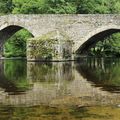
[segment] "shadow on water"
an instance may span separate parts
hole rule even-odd
[[[106,58],[102,59],[104,58],[99,59],[101,58],[86,58],[82,59],[78,64],[77,62],[76,68],[79,73],[86,79],[89,81],[93,82],[95,87],[101,87],[102,90],[103,88],[103,90],[117,93],[120,92],[120,59]]]

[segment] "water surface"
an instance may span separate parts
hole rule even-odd
[[[7,120],[5,119],[14,120],[80,120],[111,120],[119,120],[120,118],[119,111],[120,113],[120,76],[119,78],[120,72],[120,59],[114,59],[110,58],[105,59],[89,58],[83,58],[77,62],[55,62],[51,63],[33,62],[27,62],[23,60],[6,60],[0,61],[0,120]]]

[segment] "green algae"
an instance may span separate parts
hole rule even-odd
[[[26,107],[22,107],[6,106],[0,107],[0,119],[3,120],[9,119],[10,120],[119,120],[120,118],[120,113],[119,115],[120,109],[114,106],[99,106],[83,107],[71,106],[73,107],[67,106],[46,106],[42,105],[40,106]]]

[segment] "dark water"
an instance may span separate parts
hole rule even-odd
[[[120,85],[120,59],[114,59],[110,58],[104,59],[84,58],[77,62],[62,62],[56,63],[58,62],[50,63],[28,62],[21,60],[8,60],[0,61],[0,120],[60,120],[119,120],[120,118]]]

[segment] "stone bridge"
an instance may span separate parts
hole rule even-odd
[[[32,34],[34,38],[28,40],[27,45],[27,59],[30,60],[43,60],[47,54],[45,53],[41,53],[42,49],[43,49],[48,52],[51,50],[52,54],[50,53],[52,57],[52,60],[74,60],[76,57],[76,53],[84,53],[84,50],[95,43],[98,40],[100,40],[109,35],[115,32],[119,32],[120,28],[120,15],[102,14],[101,15],[95,14],[88,14],[68,15],[53,15],[47,14],[49,15],[11,15],[1,16],[0,19],[0,29],[1,49],[5,40],[6,40],[19,30],[23,28],[27,29]],[[51,44],[49,40],[53,41],[51,42]],[[42,47],[41,49],[41,45],[42,43]],[[41,40],[42,42],[39,41]],[[43,59],[42,57],[43,54]]]

